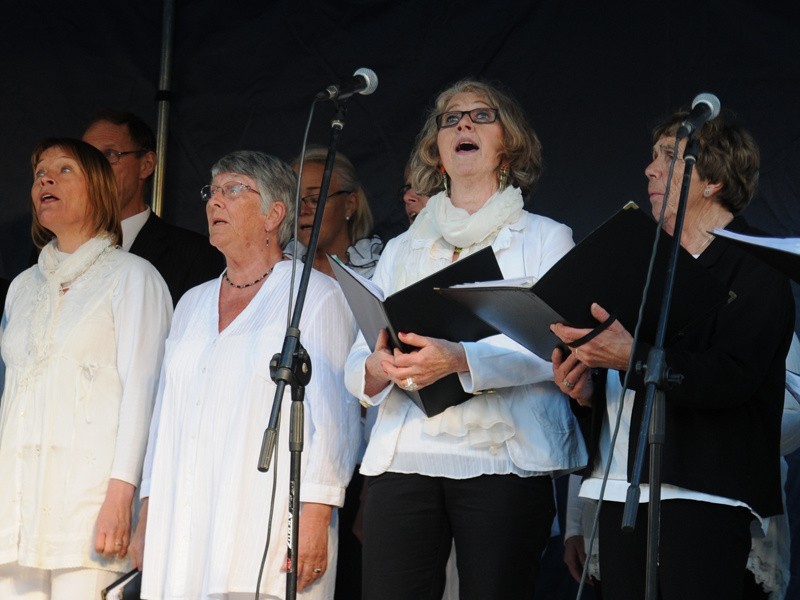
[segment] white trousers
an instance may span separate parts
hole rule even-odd
[[[120,577],[122,573],[86,568],[47,570],[21,566],[15,562],[0,566],[0,599],[7,600],[99,600],[102,589],[106,587]]]

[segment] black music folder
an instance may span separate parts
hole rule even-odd
[[[503,278],[491,247],[487,247],[475,253],[457,260],[446,267],[386,297],[377,285],[351,270],[334,257],[328,257],[336,277],[364,336],[372,351],[380,329],[387,329],[391,345],[407,352],[414,349],[400,342],[397,332],[411,333],[454,341],[475,341],[498,333],[496,329],[456,302],[436,293],[435,289],[466,282],[487,281]],[[427,416],[433,416],[469,398],[471,394],[465,392],[456,374],[452,374],[415,392],[404,391]]]
[[[526,278],[452,287],[439,290],[441,294],[460,302],[497,329],[546,360],[551,360],[553,348],[564,344],[548,329],[552,323],[561,322],[577,328],[597,328],[599,323],[590,314],[591,303],[596,302],[617,318],[632,335],[636,325],[652,248],[657,229],[656,223],[633,203],[629,203],[572,249],[538,280]],[[666,340],[670,340],[694,322],[734,297],[731,293],[681,247],[676,274],[676,283],[671,305]],[[639,339],[654,343],[664,290],[664,276],[670,255],[671,237],[662,231]]]
[[[140,600],[141,578],[141,572],[137,569],[133,569],[119,578],[101,591],[101,596],[102,600]]]

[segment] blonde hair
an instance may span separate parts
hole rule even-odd
[[[435,117],[444,111],[455,95],[465,93],[473,93],[498,111],[498,121],[503,129],[503,152],[498,169],[506,162],[509,170],[508,184],[521,188],[524,194],[533,188],[542,170],[542,147],[537,135],[529,124],[522,108],[515,99],[496,85],[474,80],[462,80],[452,85],[438,95],[417,138],[409,163],[412,187],[420,193],[431,195],[443,189],[443,179],[440,167],[441,163],[437,141],[438,131]]]
[[[339,178],[344,190],[348,190],[354,192],[357,198],[356,209],[347,223],[349,240],[351,244],[370,236],[373,226],[373,218],[365,191],[358,178],[354,165],[344,154],[337,152],[334,161],[333,171]],[[324,146],[311,145],[306,149],[304,163],[307,164],[311,163],[325,165],[328,151]],[[299,157],[292,164],[296,167],[299,163]]]

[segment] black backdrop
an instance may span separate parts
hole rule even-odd
[[[571,225],[578,240],[629,199],[647,203],[643,170],[649,158],[649,127],[657,117],[688,103],[700,90],[716,93],[725,107],[734,108],[762,145],[763,165],[759,197],[746,214],[753,223],[776,235],[800,235],[800,18],[789,2],[714,0],[691,2],[623,2],[395,0],[310,1],[306,0],[177,0],[175,17],[171,125],[167,156],[164,216],[170,221],[202,232],[206,226],[198,193],[214,160],[234,149],[261,149],[288,159],[298,152],[309,104],[314,92],[366,65],[377,72],[381,85],[371,97],[352,97],[340,148],[355,162],[368,191],[379,235],[390,238],[404,228],[404,216],[397,192],[403,169],[425,110],[438,90],[465,75],[503,82],[522,102],[545,147],[545,173],[530,202],[531,209]],[[4,138],[0,150],[0,274],[13,278],[25,265],[29,253],[29,151],[41,138],[56,135],[79,136],[88,117],[102,107],[132,109],[156,126],[155,95],[159,76],[162,7],[160,2],[4,0],[4,25],[0,40],[0,130]],[[312,141],[327,144],[331,106],[320,106],[312,131]]]
[[[512,0],[178,0],[176,6],[171,121],[167,158],[164,215],[170,221],[202,232],[206,226],[198,191],[208,180],[211,163],[234,149],[261,149],[290,160],[299,150],[308,107],[314,92],[366,65],[377,72],[381,83],[373,96],[352,98],[340,148],[355,162],[369,193],[378,233],[388,238],[405,228],[405,218],[396,189],[424,112],[439,89],[468,75],[502,82],[521,100],[545,147],[545,173],[529,204],[531,209],[571,225],[578,240],[629,199],[647,204],[643,171],[650,153],[649,128],[656,118],[689,102],[700,91],[711,91],[738,114],[762,146],[762,173],[759,195],[746,214],[752,223],[775,235],[800,237],[800,23],[795,0],[604,1]],[[162,5],[154,0],[2,0],[3,24],[0,34],[0,208],[0,274],[11,278],[25,267],[30,251],[29,152],[41,138],[57,135],[80,136],[87,118],[101,108],[116,107],[135,111],[155,126],[155,97],[159,75]],[[319,107],[311,141],[327,143],[330,106]]]

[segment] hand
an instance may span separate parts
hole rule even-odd
[[[141,570],[143,566],[143,558],[147,518],[147,514],[149,502],[149,498],[144,498],[141,504],[138,523],[128,548],[132,566]]]
[[[365,364],[365,393],[369,396],[374,396],[388,385],[391,379],[382,366],[384,362],[393,362],[393,355],[389,343],[389,338],[385,328],[379,332],[374,351],[368,357]]]
[[[298,548],[298,559],[297,563],[298,573],[298,585],[297,590],[301,591],[315,582],[325,573],[327,566],[328,535],[333,507],[329,505],[314,503],[303,503],[299,525]]]
[[[100,509],[95,526],[95,539],[94,548],[97,553],[109,558],[114,556],[122,560],[127,554],[130,538],[131,516],[131,506],[136,486],[117,479],[110,479],[105,499]]]
[[[419,349],[408,353],[403,353],[398,348],[394,350],[393,361],[383,361],[382,367],[394,383],[404,389],[408,388],[409,381],[415,385],[414,389],[420,389],[436,381],[449,374],[469,370],[464,349],[460,344],[441,339],[422,336],[412,333],[399,333],[400,340],[404,343]]]
[[[609,368],[624,371],[628,368],[628,364],[632,350],[632,337],[629,333],[616,319],[612,324],[599,334],[589,341],[572,350],[573,355],[581,362],[589,367]],[[557,323],[550,326],[551,330],[556,336],[567,344],[584,336],[592,330],[569,327],[563,324]],[[609,313],[594,302],[591,307],[591,315],[600,322],[604,322],[609,318]]]
[[[593,390],[593,383],[591,377],[591,369],[581,362],[570,352],[565,353],[559,348],[554,348],[552,355],[552,361],[555,384],[566,394],[577,401],[580,406],[590,407]]]
[[[568,568],[569,572],[576,582],[580,583],[584,565],[586,560],[586,556],[583,536],[577,535],[569,538],[564,541],[564,562]],[[587,583],[592,584],[591,578],[587,578]]]

